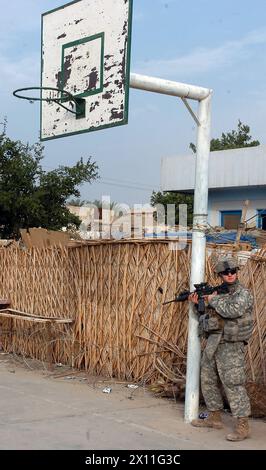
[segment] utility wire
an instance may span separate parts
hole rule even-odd
[[[112,186],[123,187],[129,189],[134,189],[146,191],[152,191],[156,189],[159,191],[158,184],[156,184],[153,186],[149,184],[132,181],[131,181],[120,179],[100,177],[101,178],[93,183],[96,184],[103,184]],[[53,167],[45,165],[43,165],[43,168],[55,169]]]
[[[130,183],[131,184],[136,184],[138,185],[139,183],[144,185],[147,186],[153,186],[151,185],[147,185],[147,183],[141,183],[138,181],[131,181],[123,179],[124,180],[122,180],[118,178],[112,178],[108,176],[104,176],[103,174],[103,179],[104,179],[116,182],[121,182],[121,181]]]
[[[98,184],[103,184],[112,186],[121,187],[129,189],[133,189],[145,191],[147,192],[148,191],[150,192],[154,190],[156,188],[152,187],[147,187],[143,186],[143,187],[132,185],[122,183],[118,183],[110,182],[103,180],[102,180],[95,182]]]

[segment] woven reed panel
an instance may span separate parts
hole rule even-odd
[[[157,241],[93,243],[69,249],[33,249],[25,251],[13,247],[0,249],[0,297],[10,297],[14,309],[45,316],[75,319],[73,329],[65,326],[55,326],[53,351],[54,361],[85,369],[94,374],[102,374],[123,379],[152,382],[165,373],[168,377],[172,370],[175,376],[181,379],[185,377],[188,303],[173,303],[163,306],[162,302],[174,297],[175,293],[189,287],[190,245],[187,250],[177,251],[171,249],[171,243]],[[255,328],[247,350],[247,375],[249,379],[265,383],[266,301],[266,252],[262,250],[250,259],[240,272],[241,282],[252,290],[255,298],[254,318]],[[10,320],[2,320],[2,345],[4,349],[42,360],[46,357],[47,341],[46,332],[42,325],[34,326],[21,321],[13,321],[13,329],[10,333]],[[213,283],[218,283],[212,271],[213,261],[211,256],[206,263],[207,278]],[[159,286],[163,289],[163,295],[158,291]]]

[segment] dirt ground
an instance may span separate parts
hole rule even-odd
[[[225,430],[213,430],[197,429],[183,422],[184,403],[168,399],[154,397],[145,387],[129,388],[128,385],[134,385],[119,380],[88,376],[85,372],[74,371],[61,365],[56,365],[51,373],[45,364],[17,356],[0,352],[0,449],[59,450],[111,449],[126,450],[136,449],[193,450],[229,450],[233,449],[258,450],[266,450],[266,422],[260,419],[250,419],[251,437],[245,441],[234,443],[225,440],[225,434],[232,429],[233,419],[229,413],[224,413]]]

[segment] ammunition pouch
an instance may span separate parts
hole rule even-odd
[[[224,321],[215,314],[213,313],[207,313],[205,314],[200,316],[199,319],[199,336],[208,336],[209,334],[221,332],[223,328],[224,322]]]
[[[242,341],[247,342],[250,337],[251,337],[253,329],[253,321],[251,315],[246,314],[239,318],[232,320],[226,320],[224,327],[224,340],[228,342],[235,342]]]

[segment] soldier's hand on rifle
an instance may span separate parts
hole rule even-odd
[[[198,294],[194,292],[195,293],[191,293],[188,298],[188,300],[194,303],[194,304],[198,304]]]
[[[215,297],[217,295],[217,291],[216,291],[211,294],[207,296],[204,296],[204,300],[209,303],[213,297]]]

